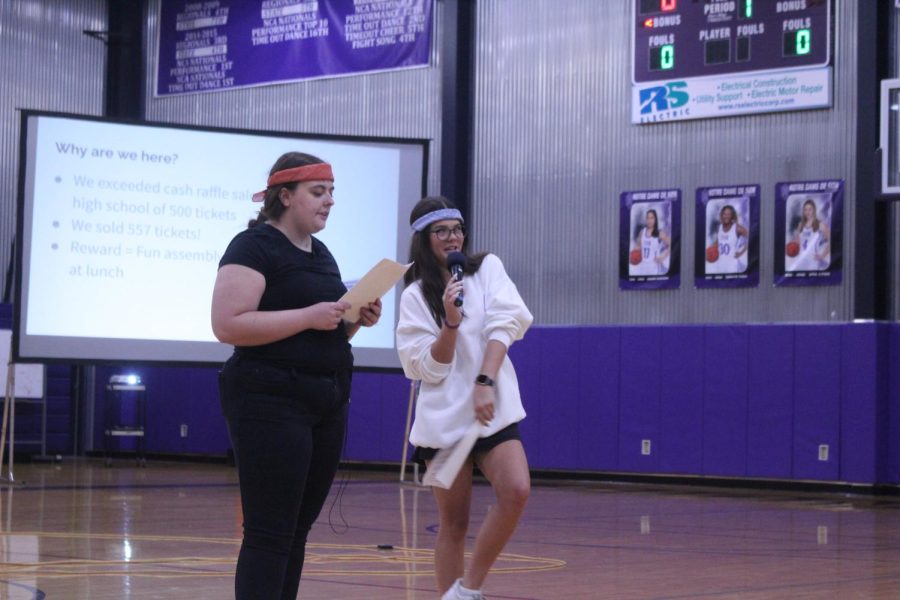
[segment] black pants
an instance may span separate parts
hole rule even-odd
[[[225,365],[219,375],[220,398],[237,464],[243,514],[243,540],[236,569],[235,592],[237,600],[296,600],[304,559],[307,535],[325,503],[340,460],[345,433],[350,385],[350,369],[328,375],[310,374],[233,357]]]

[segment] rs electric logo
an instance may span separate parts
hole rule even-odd
[[[639,90],[640,113],[642,121],[665,120],[689,114],[688,102],[690,98],[689,94],[686,90],[688,84],[683,81],[674,81],[661,86],[650,87]]]

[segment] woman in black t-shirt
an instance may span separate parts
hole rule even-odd
[[[231,241],[220,263],[212,299],[212,328],[219,341],[234,345],[236,349],[219,374],[220,395],[238,470],[245,531],[236,569],[235,589],[236,599],[296,599],[303,564],[307,534],[325,502],[338,466],[344,439],[353,360],[349,340],[360,326],[373,326],[381,314],[380,300],[361,309],[359,322],[348,324],[342,318],[349,305],[338,300],[346,291],[333,256],[313,234],[323,230],[334,203],[332,166],[311,155],[289,152],[278,159],[270,172],[266,189],[253,197],[264,202],[257,218]]]

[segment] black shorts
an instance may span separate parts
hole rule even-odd
[[[518,423],[513,423],[494,434],[485,438],[478,438],[471,453],[473,455],[483,454],[489,451],[503,442],[510,440],[521,440]],[[425,462],[432,459],[439,450],[435,448],[417,446],[414,451],[412,460],[425,467]]]

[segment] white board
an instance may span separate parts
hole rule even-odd
[[[15,364],[14,379],[15,385],[14,394],[15,398],[44,398],[44,364]],[[0,330],[0,394],[5,395],[7,382],[8,366],[11,354],[12,330]]]

